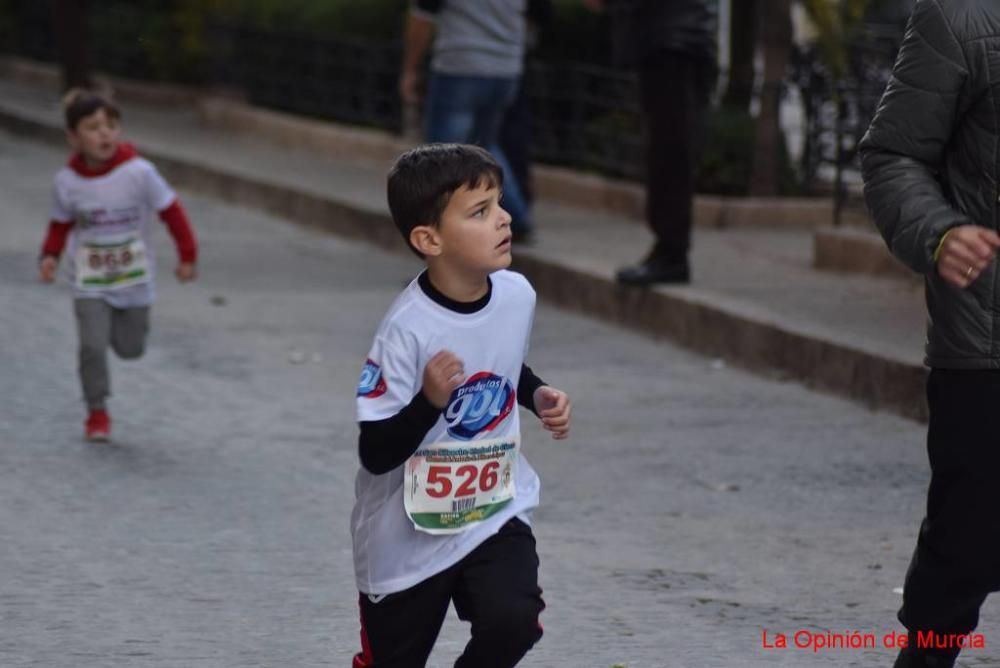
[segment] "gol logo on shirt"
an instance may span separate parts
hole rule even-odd
[[[505,378],[484,370],[473,375],[461,386],[453,391],[445,413],[449,435],[460,440],[470,440],[479,434],[493,430],[512,412],[516,396],[512,383]]]

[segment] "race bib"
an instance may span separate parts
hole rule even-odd
[[[519,450],[520,435],[513,435],[507,438],[461,442],[443,442],[421,447],[407,462],[405,468],[404,509],[417,530],[433,534],[449,534],[458,533],[485,520],[503,508],[515,495],[515,476]]]
[[[150,268],[145,245],[141,239],[129,238],[120,241],[102,240],[81,243],[76,255],[76,283],[79,288],[85,290],[113,290],[146,283],[150,280]]]

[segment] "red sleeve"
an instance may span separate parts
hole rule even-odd
[[[197,241],[193,229],[185,212],[179,200],[175,199],[171,205],[159,212],[159,217],[167,226],[169,231],[175,242],[180,260],[186,263],[195,263],[197,259]]]
[[[49,224],[48,232],[42,246],[41,255],[59,258],[63,252],[69,234],[75,222],[64,222],[53,220]]]

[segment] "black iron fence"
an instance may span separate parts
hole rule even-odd
[[[214,25],[209,31],[212,48],[205,79],[212,84],[241,89],[252,103],[293,113],[376,127],[396,132],[402,128],[402,114],[397,85],[401,52],[398,43],[383,43],[360,39],[336,38],[235,25]]]
[[[188,36],[167,20],[150,19],[149,11],[119,3],[102,3],[101,12],[91,12],[90,35],[96,68],[130,78],[183,81],[241,89],[252,103],[294,113],[400,132],[404,121],[396,86],[401,56],[399,42],[381,42],[230,24],[207,25],[200,46],[176,49]],[[575,63],[558,63],[529,59],[525,83],[532,114],[532,153],[536,160],[635,180],[642,177],[642,129],[636,78],[630,72]],[[885,85],[902,34],[902,26],[872,26],[853,43],[846,76],[836,82],[815,52],[796,50],[785,85],[786,99],[800,99],[802,153],[793,167],[793,189],[803,193],[832,182],[839,202],[846,191],[841,177],[856,167],[856,146],[871,118]],[[743,111],[716,110],[703,170],[703,180],[712,191],[738,195],[747,185],[752,151],[752,123]],[[15,2],[14,31],[6,31],[0,50],[43,60],[55,60],[56,53],[47,2]]]
[[[216,25],[211,30],[212,57],[206,79],[212,83],[242,90],[252,103],[301,114],[380,128],[393,132],[402,132],[404,119],[398,92],[400,44],[325,37],[230,25]],[[530,100],[532,123],[532,151],[536,160],[633,178],[641,176],[641,131],[635,77],[623,72],[571,63],[559,64],[529,60],[524,83]]]
[[[850,194],[844,179],[845,174],[857,173],[858,165],[857,148],[874,115],[890,75],[904,32],[903,24],[870,24],[850,42],[845,74],[837,79],[816,52],[806,49],[795,50],[785,89],[794,87],[801,95],[804,124],[804,148],[800,165],[803,180],[810,183],[825,180],[832,182],[837,212]]]

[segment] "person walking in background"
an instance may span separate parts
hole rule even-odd
[[[995,148],[1000,137],[996,121],[1000,92],[995,85],[994,55],[1000,48],[1000,6],[993,0],[920,0],[914,9],[889,82],[872,123],[860,145],[866,200],[873,218],[892,254],[925,279],[928,325],[925,363],[931,368],[926,386],[929,415],[927,443],[931,474],[926,511],[905,583],[899,618],[908,630],[909,645],[899,653],[895,668],[951,668],[961,648],[955,641],[975,630],[986,595],[1000,589],[1000,487],[997,483],[1000,464],[1000,277],[995,259],[1000,242],[996,212],[1000,174]]]
[[[513,218],[512,230],[515,241],[526,241],[533,231],[529,208],[511,167],[501,148],[499,138],[504,115],[516,99],[522,73],[527,30],[525,13],[527,0],[415,0],[408,16],[399,93],[405,105],[418,105],[421,98],[421,73],[425,56],[432,48],[432,55],[424,108],[426,141],[433,143],[449,142],[478,144],[491,152],[504,170],[504,206]]]
[[[611,20],[613,53],[618,65],[635,67],[639,77],[640,98],[646,133],[646,218],[655,238],[654,244],[644,259],[637,264],[620,269],[615,276],[620,284],[642,286],[658,283],[686,283],[690,281],[689,252],[690,248],[696,173],[704,140],[707,111],[716,76],[717,56],[718,9],[715,0],[585,0],[586,5],[595,11],[606,10]]]
[[[66,135],[74,151],[67,165],[56,174],[51,220],[38,265],[42,282],[54,282],[61,254],[69,242],[69,268],[74,286],[74,304],[79,336],[79,373],[88,413],[84,436],[91,441],[108,441],[112,424],[105,405],[111,386],[106,352],[109,346],[123,359],[136,359],[143,354],[149,327],[149,311],[154,298],[155,257],[150,220],[156,212],[174,237],[179,258],[175,276],[183,283],[196,277],[197,241],[177,196],[150,162],[140,157],[132,145],[120,142],[120,110],[108,99],[95,93],[72,89],[65,98]]]
[[[530,210],[534,204],[535,193],[532,169],[532,149],[533,115],[529,92],[529,79],[531,75],[526,63],[515,100],[505,114],[500,133],[500,146],[518,183],[526,205]],[[537,49],[552,27],[554,7],[551,0],[527,0],[528,37],[526,50],[529,54]]]

